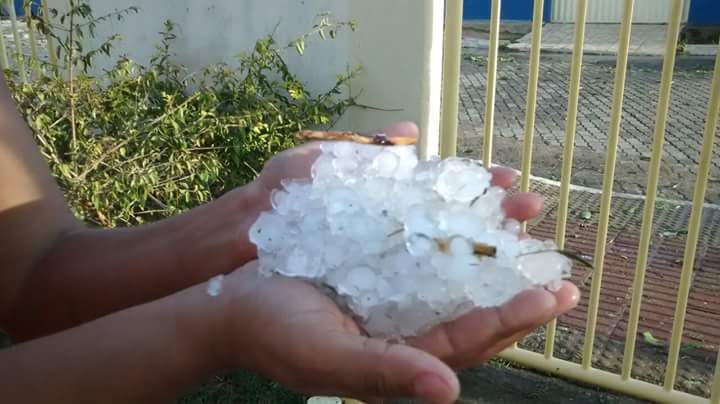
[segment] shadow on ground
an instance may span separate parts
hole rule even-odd
[[[541,404],[572,403],[595,404],[639,404],[645,402],[607,392],[593,387],[580,385],[526,370],[512,367],[501,361],[492,364],[462,372],[460,378],[462,385],[462,395],[457,404]],[[416,402],[407,400],[394,402],[393,404],[407,404]]]

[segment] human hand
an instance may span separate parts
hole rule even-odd
[[[556,294],[540,289],[525,292],[500,308],[477,310],[454,321],[439,326],[424,335],[411,339],[407,345],[389,343],[381,339],[368,338],[351,317],[345,314],[326,296],[313,286],[300,280],[279,277],[265,278],[257,274],[257,264],[253,262],[229,276],[224,288],[227,300],[222,332],[227,337],[219,343],[229,366],[240,366],[260,373],[295,391],[310,394],[355,397],[372,403],[385,398],[411,397],[434,403],[453,403],[459,395],[459,383],[454,371],[483,363],[525,334],[575,306],[578,299],[578,290],[567,282]]]
[[[229,358],[242,358],[242,365],[259,372],[294,390],[307,393],[354,396],[370,401],[388,397],[417,397],[431,402],[446,403],[454,401],[459,393],[458,381],[453,371],[480,364],[536,328],[577,305],[579,291],[571,283],[564,283],[561,289],[554,293],[541,289],[527,291],[501,307],[474,311],[452,322],[443,324],[420,336],[410,339],[406,345],[391,344],[379,339],[367,338],[351,317],[345,314],[329,299],[314,287],[301,281],[276,277],[265,279],[256,274],[256,263],[252,263],[230,276],[232,301],[228,306],[242,309],[230,309],[224,323],[238,333],[230,333],[233,339],[221,345],[230,347]],[[542,208],[542,199],[536,194],[517,194],[506,199],[503,206],[508,216],[523,221],[536,216]],[[513,184],[516,175],[511,169],[493,169],[493,184],[507,188]]]
[[[291,179],[303,179],[310,178],[312,165],[321,152],[320,146],[323,142],[317,141],[304,144],[295,148],[287,150],[275,156],[266,164],[258,178],[257,181],[266,192],[270,192],[275,189],[280,188],[282,180]],[[407,137],[414,138],[418,136],[418,128],[414,123],[408,122],[400,122],[386,127],[379,132],[392,137]]]

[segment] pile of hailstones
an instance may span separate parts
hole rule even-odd
[[[275,274],[310,281],[326,291],[342,307],[354,315],[371,336],[400,338],[419,334],[438,324],[455,318],[475,308],[501,305],[522,291],[538,285],[554,289],[570,274],[571,262],[558,252],[553,242],[519,238],[522,225],[515,220],[506,218],[501,207],[505,191],[491,185],[491,174],[476,161],[465,159],[417,161],[415,146],[393,146],[385,147],[344,142],[330,142],[323,145],[322,153],[312,168],[312,180],[286,182],[272,196],[273,211],[262,214],[250,230],[250,239],[258,248],[260,272],[269,276]]]

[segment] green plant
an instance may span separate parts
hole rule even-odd
[[[340,75],[331,89],[321,94],[312,94],[286,64],[282,54],[288,49],[298,49],[297,41],[280,47],[272,34],[259,39],[251,52],[239,56],[239,67],[222,64],[210,65],[196,75],[190,75],[183,66],[175,63],[172,52],[173,24],[167,21],[156,54],[147,67],[123,58],[101,77],[93,78],[86,73],[99,53],[110,54],[110,44],[119,38],[113,36],[96,50],[84,51],[76,36],[94,35],[95,24],[101,20],[92,16],[89,6],[70,0],[72,10],[59,18],[70,23],[63,35],[51,34],[64,42],[59,47],[67,66],[83,67],[66,77],[48,75],[28,84],[21,84],[17,72],[8,72],[11,89],[21,111],[34,131],[40,148],[77,216],[90,223],[110,227],[139,224],[173,215],[206,202],[232,188],[252,180],[272,154],[296,144],[291,134],[302,128],[329,125],[355,103],[344,91],[354,72]],[[313,28],[313,33],[337,30],[350,24],[335,23],[323,14],[321,22]],[[303,51],[307,36],[302,36]]]
[[[679,54],[681,54],[685,52],[687,48],[687,40],[684,38],[682,38],[678,40],[676,48],[676,52]]]
[[[62,62],[62,67],[67,73],[68,93],[69,91],[68,104],[70,116],[70,127],[72,135],[72,141],[71,146],[73,151],[77,152],[77,137],[76,112],[75,71],[81,65],[85,74],[91,66],[93,58],[101,52],[110,57],[110,50],[114,42],[120,39],[120,35],[114,35],[107,39],[97,48],[84,52],[83,41],[86,29],[91,38],[95,36],[95,29],[97,24],[115,17],[119,22],[128,14],[132,12],[136,13],[140,10],[136,7],[131,7],[98,17],[95,16],[89,4],[76,0],[68,0],[68,7],[66,12],[59,14],[57,9],[51,9],[52,18],[59,20],[59,24],[45,23],[45,20],[40,20],[39,30],[47,36],[54,38],[58,44],[55,50],[50,48],[49,52],[55,52],[57,60]],[[59,75],[59,65],[51,66],[55,75]]]
[[[487,60],[486,56],[469,54],[464,56],[464,60],[468,61],[469,62],[478,66],[483,66],[487,65]]]

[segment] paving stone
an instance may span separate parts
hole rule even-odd
[[[674,178],[695,178],[699,161],[706,112],[713,72],[708,69],[686,68],[679,66],[676,70],[666,130],[662,165],[666,176]],[[651,67],[630,64],[626,86],[620,137],[618,148],[618,161],[629,162],[616,176],[616,191],[637,193],[646,186],[648,170],[638,163],[651,153],[654,133],[660,70],[660,63],[655,62]],[[581,84],[576,139],[576,155],[576,161],[584,159],[595,173],[602,172],[607,149],[614,81],[614,67],[612,57],[586,57]],[[568,79],[570,72],[570,55],[543,55],[541,62],[535,134],[538,139],[537,144],[563,149],[566,121]],[[497,88],[494,129],[497,136],[514,139],[521,144],[524,136],[527,85],[529,60],[527,54],[500,53],[505,62],[500,64],[499,72],[506,80],[498,81]],[[465,60],[462,66],[463,78],[461,89],[464,107],[473,112],[463,111],[460,115],[460,143],[479,137],[480,143],[483,135],[487,66],[479,66]],[[548,177],[559,163],[554,158],[544,162],[542,154],[535,154],[533,167],[536,175]],[[693,186],[675,189],[662,185],[659,194],[685,200],[692,200]],[[710,182],[706,198],[707,202],[720,203],[720,182]],[[495,156],[495,162],[515,167],[520,167],[519,155],[515,153],[505,156]],[[717,141],[712,160],[712,167],[720,167],[720,141]],[[576,183],[592,183],[597,181],[574,175]],[[626,175],[628,170],[633,171],[633,175]]]

